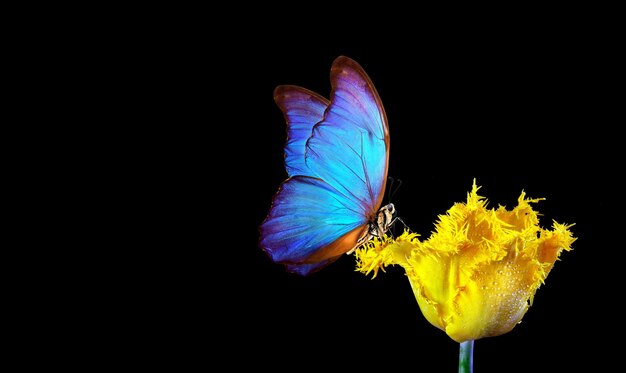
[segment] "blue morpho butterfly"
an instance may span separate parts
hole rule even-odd
[[[289,178],[283,182],[273,201],[269,214],[260,227],[260,246],[274,262],[285,264],[288,271],[306,275],[320,269],[374,237],[382,237],[397,218],[393,203],[380,208],[386,184],[390,141],[387,119],[381,100],[372,82],[359,64],[342,55],[333,62],[330,75],[332,88],[330,101],[311,91],[297,86],[278,86],[274,92],[274,99],[283,112],[288,128],[288,138],[285,148],[285,165]]]

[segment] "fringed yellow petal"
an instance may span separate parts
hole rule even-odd
[[[472,190],[468,193],[466,203],[455,203],[445,215],[439,216],[433,233],[426,241],[420,242],[416,235],[406,232],[395,240],[388,238],[373,241],[357,251],[357,270],[367,274],[373,271],[375,277],[380,269],[393,264],[402,266],[406,272],[421,311],[430,323],[443,330],[453,339],[458,342],[500,335],[511,330],[519,323],[531,304],[536,291],[544,281],[563,250],[571,250],[572,243],[576,240],[569,229],[573,225],[565,225],[554,222],[552,230],[544,230],[539,225],[538,213],[532,209],[531,205],[543,199],[529,199],[523,191],[514,210],[508,211],[502,205],[497,209],[487,209],[487,199],[476,194],[480,188],[473,182]]]
[[[376,277],[379,269],[383,271],[386,266],[394,264],[400,264],[406,262],[406,257],[410,256],[416,246],[420,244],[416,234],[406,231],[395,240],[386,235],[383,239],[375,239],[371,240],[356,250],[355,254],[357,261],[357,271],[367,274],[374,272],[372,279]]]

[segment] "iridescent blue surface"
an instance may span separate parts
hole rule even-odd
[[[372,83],[359,65],[348,57],[339,57],[334,62],[331,71],[331,81],[332,89],[330,103],[315,93],[296,86],[279,86],[275,92],[275,100],[283,112],[288,126],[288,139],[285,151],[285,163],[289,178],[281,186],[274,200],[268,216],[260,228],[260,245],[275,262],[287,265],[287,270],[304,275],[324,267],[357,245],[357,240],[367,232],[368,222],[373,219],[381,204],[387,175],[389,140],[387,121],[381,101]]]
[[[278,86],[274,92],[274,97],[277,104],[283,112],[288,126],[287,133],[287,143],[285,147],[285,166],[289,176],[304,175],[310,175],[310,172],[305,164],[305,148],[306,142],[311,136],[313,126],[323,119],[324,113],[329,104],[328,100],[311,91],[295,86]]]

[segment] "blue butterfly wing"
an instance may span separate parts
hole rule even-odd
[[[329,104],[328,100],[313,92],[303,88],[295,86],[278,86],[274,92],[274,100],[283,112],[287,126],[287,142],[285,148],[285,167],[289,176],[303,175],[310,176],[310,172],[306,166],[304,157],[306,141],[311,137],[313,126],[323,119],[324,113]]]
[[[368,76],[356,62],[346,57],[340,57],[334,62],[331,72],[332,93],[330,106],[322,122],[315,125],[312,136],[308,141],[305,155],[306,163],[313,173],[337,190],[351,214],[356,214],[364,217],[368,220],[373,219],[381,204],[387,177],[389,149],[389,133],[386,115],[380,98]]]
[[[347,57],[339,57],[333,64],[331,75],[332,91],[330,105],[319,96],[309,91],[291,86],[279,87],[275,95],[288,123],[288,142],[286,148],[286,166],[291,177],[283,183],[273,202],[269,215],[260,227],[261,238],[260,245],[274,261],[287,265],[288,270],[304,275],[320,269],[336,260],[339,256],[355,247],[359,239],[367,234],[368,222],[374,218],[382,200],[387,172],[389,148],[389,137],[386,117],[379,97],[369,78],[357,63]],[[313,123],[323,105],[327,107],[321,120]]]
[[[343,254],[343,247],[338,247],[342,242],[340,237],[356,229],[355,235],[362,234],[360,227],[364,224],[364,218],[358,214],[347,213],[345,204],[334,189],[322,180],[316,178],[304,176],[297,176],[289,179],[282,184],[267,218],[260,228],[261,234],[260,244],[275,262],[290,264],[316,263]],[[327,249],[322,256],[321,248]],[[353,244],[346,251],[352,248]]]

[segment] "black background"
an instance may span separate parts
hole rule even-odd
[[[33,94],[37,101],[26,100],[21,115],[40,114],[42,126],[20,126],[35,135],[51,134],[44,151],[34,153],[53,175],[41,175],[29,165],[20,166],[36,191],[18,204],[37,196],[46,202],[23,212],[36,218],[50,214],[44,229],[21,236],[27,243],[33,234],[44,239],[40,250],[17,250],[30,256],[6,288],[22,294],[14,305],[23,318],[7,318],[7,325],[20,331],[7,339],[12,348],[28,355],[19,362],[68,365],[155,368],[172,371],[303,371],[309,370],[457,372],[458,344],[424,320],[401,268],[391,268],[374,280],[355,271],[354,257],[346,256],[314,275],[299,278],[273,263],[258,246],[258,230],[285,175],[283,158],[286,134],[283,116],[271,97],[276,85],[297,84],[329,97],[332,60],[343,54],[360,63],[376,86],[388,115],[391,141],[389,175],[404,182],[392,200],[404,222],[426,239],[438,215],[465,199],[475,177],[492,206],[513,207],[521,191],[545,200],[536,205],[545,228],[553,221],[574,225],[574,251],[563,253],[520,324],[504,335],[475,342],[475,372],[543,372],[580,370],[612,371],[612,365],[622,366],[623,204],[623,69],[621,32],[602,16],[566,14],[572,7],[548,14],[543,7],[509,25],[517,10],[502,10],[497,17],[413,12],[394,7],[386,17],[377,3],[368,17],[315,3],[325,13],[311,21],[302,10],[236,3],[234,11],[207,3],[195,10],[156,5],[66,13],[72,22],[53,16],[39,28],[16,29],[13,41],[25,52],[8,53],[24,70],[8,69],[7,75],[19,81],[20,90],[8,89],[15,100]],[[29,287],[23,290],[13,285],[24,280]],[[31,31],[33,42],[18,37]]]
[[[273,101],[273,90],[278,84],[297,84],[329,97],[329,71],[334,58],[344,54],[361,64],[379,92],[389,120],[391,143],[389,175],[403,183],[393,199],[400,217],[416,232],[427,238],[436,219],[456,202],[464,202],[474,177],[492,206],[514,207],[522,189],[530,197],[547,199],[536,205],[542,227],[549,228],[553,221],[575,225],[573,251],[562,254],[522,321],[508,334],[475,342],[475,371],[480,372],[565,371],[587,363],[597,368],[611,364],[616,348],[606,338],[620,321],[614,309],[618,292],[615,287],[621,248],[613,206],[622,202],[615,192],[622,166],[618,166],[618,137],[613,116],[618,100],[612,91],[615,63],[611,47],[590,39],[527,38],[451,39],[444,43],[420,36],[398,47],[391,43],[360,43],[356,37],[331,43],[318,37],[293,42],[280,39],[280,28],[273,37],[256,37],[210,46],[209,57],[192,43],[177,45],[179,77],[190,90],[180,90],[175,118],[185,131],[168,150],[184,161],[171,167],[185,183],[176,186],[182,204],[192,212],[179,218],[184,228],[174,250],[185,255],[166,269],[165,293],[172,297],[163,301],[173,313],[165,316],[168,343],[182,350],[181,360],[210,365],[223,359],[234,369],[252,363],[255,369],[295,370],[310,369],[375,369],[456,372],[459,345],[423,319],[402,268],[391,267],[374,280],[355,271],[354,257],[347,256],[308,278],[288,273],[258,247],[258,227],[270,209],[272,198],[286,177],[282,156],[287,133],[282,113]]]

